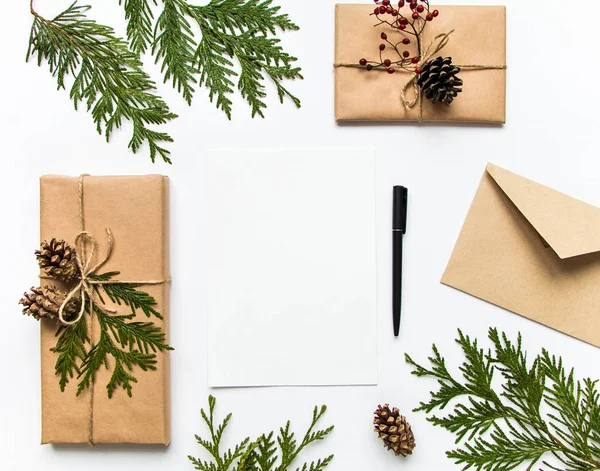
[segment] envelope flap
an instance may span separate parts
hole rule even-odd
[[[489,174],[517,208],[557,254],[562,259],[573,257],[600,251],[600,209],[508,171],[489,163],[486,170]]]

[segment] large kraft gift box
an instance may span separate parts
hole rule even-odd
[[[373,13],[373,5],[337,4],[336,8],[335,67],[335,121],[419,121],[419,104],[407,110],[401,101],[401,90],[411,75],[401,70],[390,76],[383,70],[367,71],[361,68],[343,67],[338,64],[357,64],[361,58],[379,61],[380,33],[387,32],[390,42],[395,43],[408,36],[412,43],[406,48],[415,56],[417,47],[414,36],[407,35],[385,24],[373,27],[379,22]],[[437,35],[454,31],[449,37],[449,42],[436,56],[451,57],[455,65],[478,65],[498,67],[506,66],[506,9],[502,6],[435,6],[440,15],[426,24],[423,36],[423,50],[427,47]],[[449,105],[432,103],[423,97],[422,102],[422,121],[505,123],[506,69],[491,69],[479,70],[463,68],[458,76],[464,81],[463,92]],[[382,58],[397,60],[395,51],[385,50]],[[412,100],[413,89],[409,87],[407,97]],[[404,7],[401,12],[406,15],[408,10]],[[388,19],[390,15],[381,15],[382,19]]]
[[[106,388],[112,369],[109,356],[109,369],[102,367],[97,371],[95,384],[76,397],[77,378],[72,378],[62,393],[55,372],[56,354],[49,350],[56,345],[56,322],[42,321],[41,331],[42,409],[42,443],[124,443],[169,445],[170,439],[170,385],[168,352],[157,351],[156,371],[143,371],[135,366],[133,372],[137,379],[130,398],[123,389],[117,389],[109,400]],[[144,176],[114,176],[106,177],[86,176],[82,179],[83,215],[85,230],[91,233],[97,241],[97,252],[101,258],[107,249],[105,228],[109,227],[114,237],[113,253],[102,268],[102,272],[119,271],[118,280],[167,280],[169,276],[168,213],[169,185],[167,177],[156,175]],[[41,181],[41,241],[59,237],[71,244],[80,230],[79,191],[80,177],[42,176]],[[140,288],[155,298],[157,311],[163,315],[164,321],[156,318],[149,319],[140,311],[134,320],[145,321],[151,320],[165,331],[168,341],[169,295],[170,284],[166,283],[152,285],[144,285]],[[131,311],[126,306],[113,304],[105,297],[106,307],[117,309],[123,315]],[[96,317],[94,325],[92,343],[96,343],[99,330]]]

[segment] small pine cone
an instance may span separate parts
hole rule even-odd
[[[60,307],[66,298],[67,293],[59,289],[49,286],[37,287],[39,288],[32,287],[30,293],[24,293],[24,297],[18,303],[24,306],[23,314],[31,316],[38,320],[43,319],[58,319],[59,311]],[[73,318],[77,315],[79,308],[78,303],[75,299],[71,299],[65,307],[64,312],[65,319]]]
[[[405,457],[411,454],[415,446],[414,435],[410,426],[405,417],[400,414],[397,408],[390,409],[389,405],[385,404],[382,408],[380,404],[375,412],[374,422],[375,426],[375,430],[378,434],[379,438],[383,440],[385,447],[394,452],[396,456],[401,455]]]
[[[448,57],[444,58],[440,56],[428,62],[423,65],[417,83],[421,89],[426,98],[430,100],[434,103],[440,103],[451,104],[454,99],[462,90],[463,81],[456,76],[462,69],[452,64],[452,58]]]
[[[72,280],[78,273],[75,257],[75,251],[65,240],[52,238],[49,243],[45,241],[41,243],[40,249],[35,252],[39,266],[45,271],[48,276],[66,281]]]

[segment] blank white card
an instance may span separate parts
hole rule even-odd
[[[208,366],[209,386],[214,387],[309,385],[352,385],[377,383],[377,333],[374,155],[371,150],[317,149],[316,150],[222,151],[210,153],[207,163],[207,188]]]

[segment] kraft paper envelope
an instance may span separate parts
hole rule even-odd
[[[442,280],[443,283],[594,345],[600,347],[600,208],[595,207],[493,165],[488,164]]]

